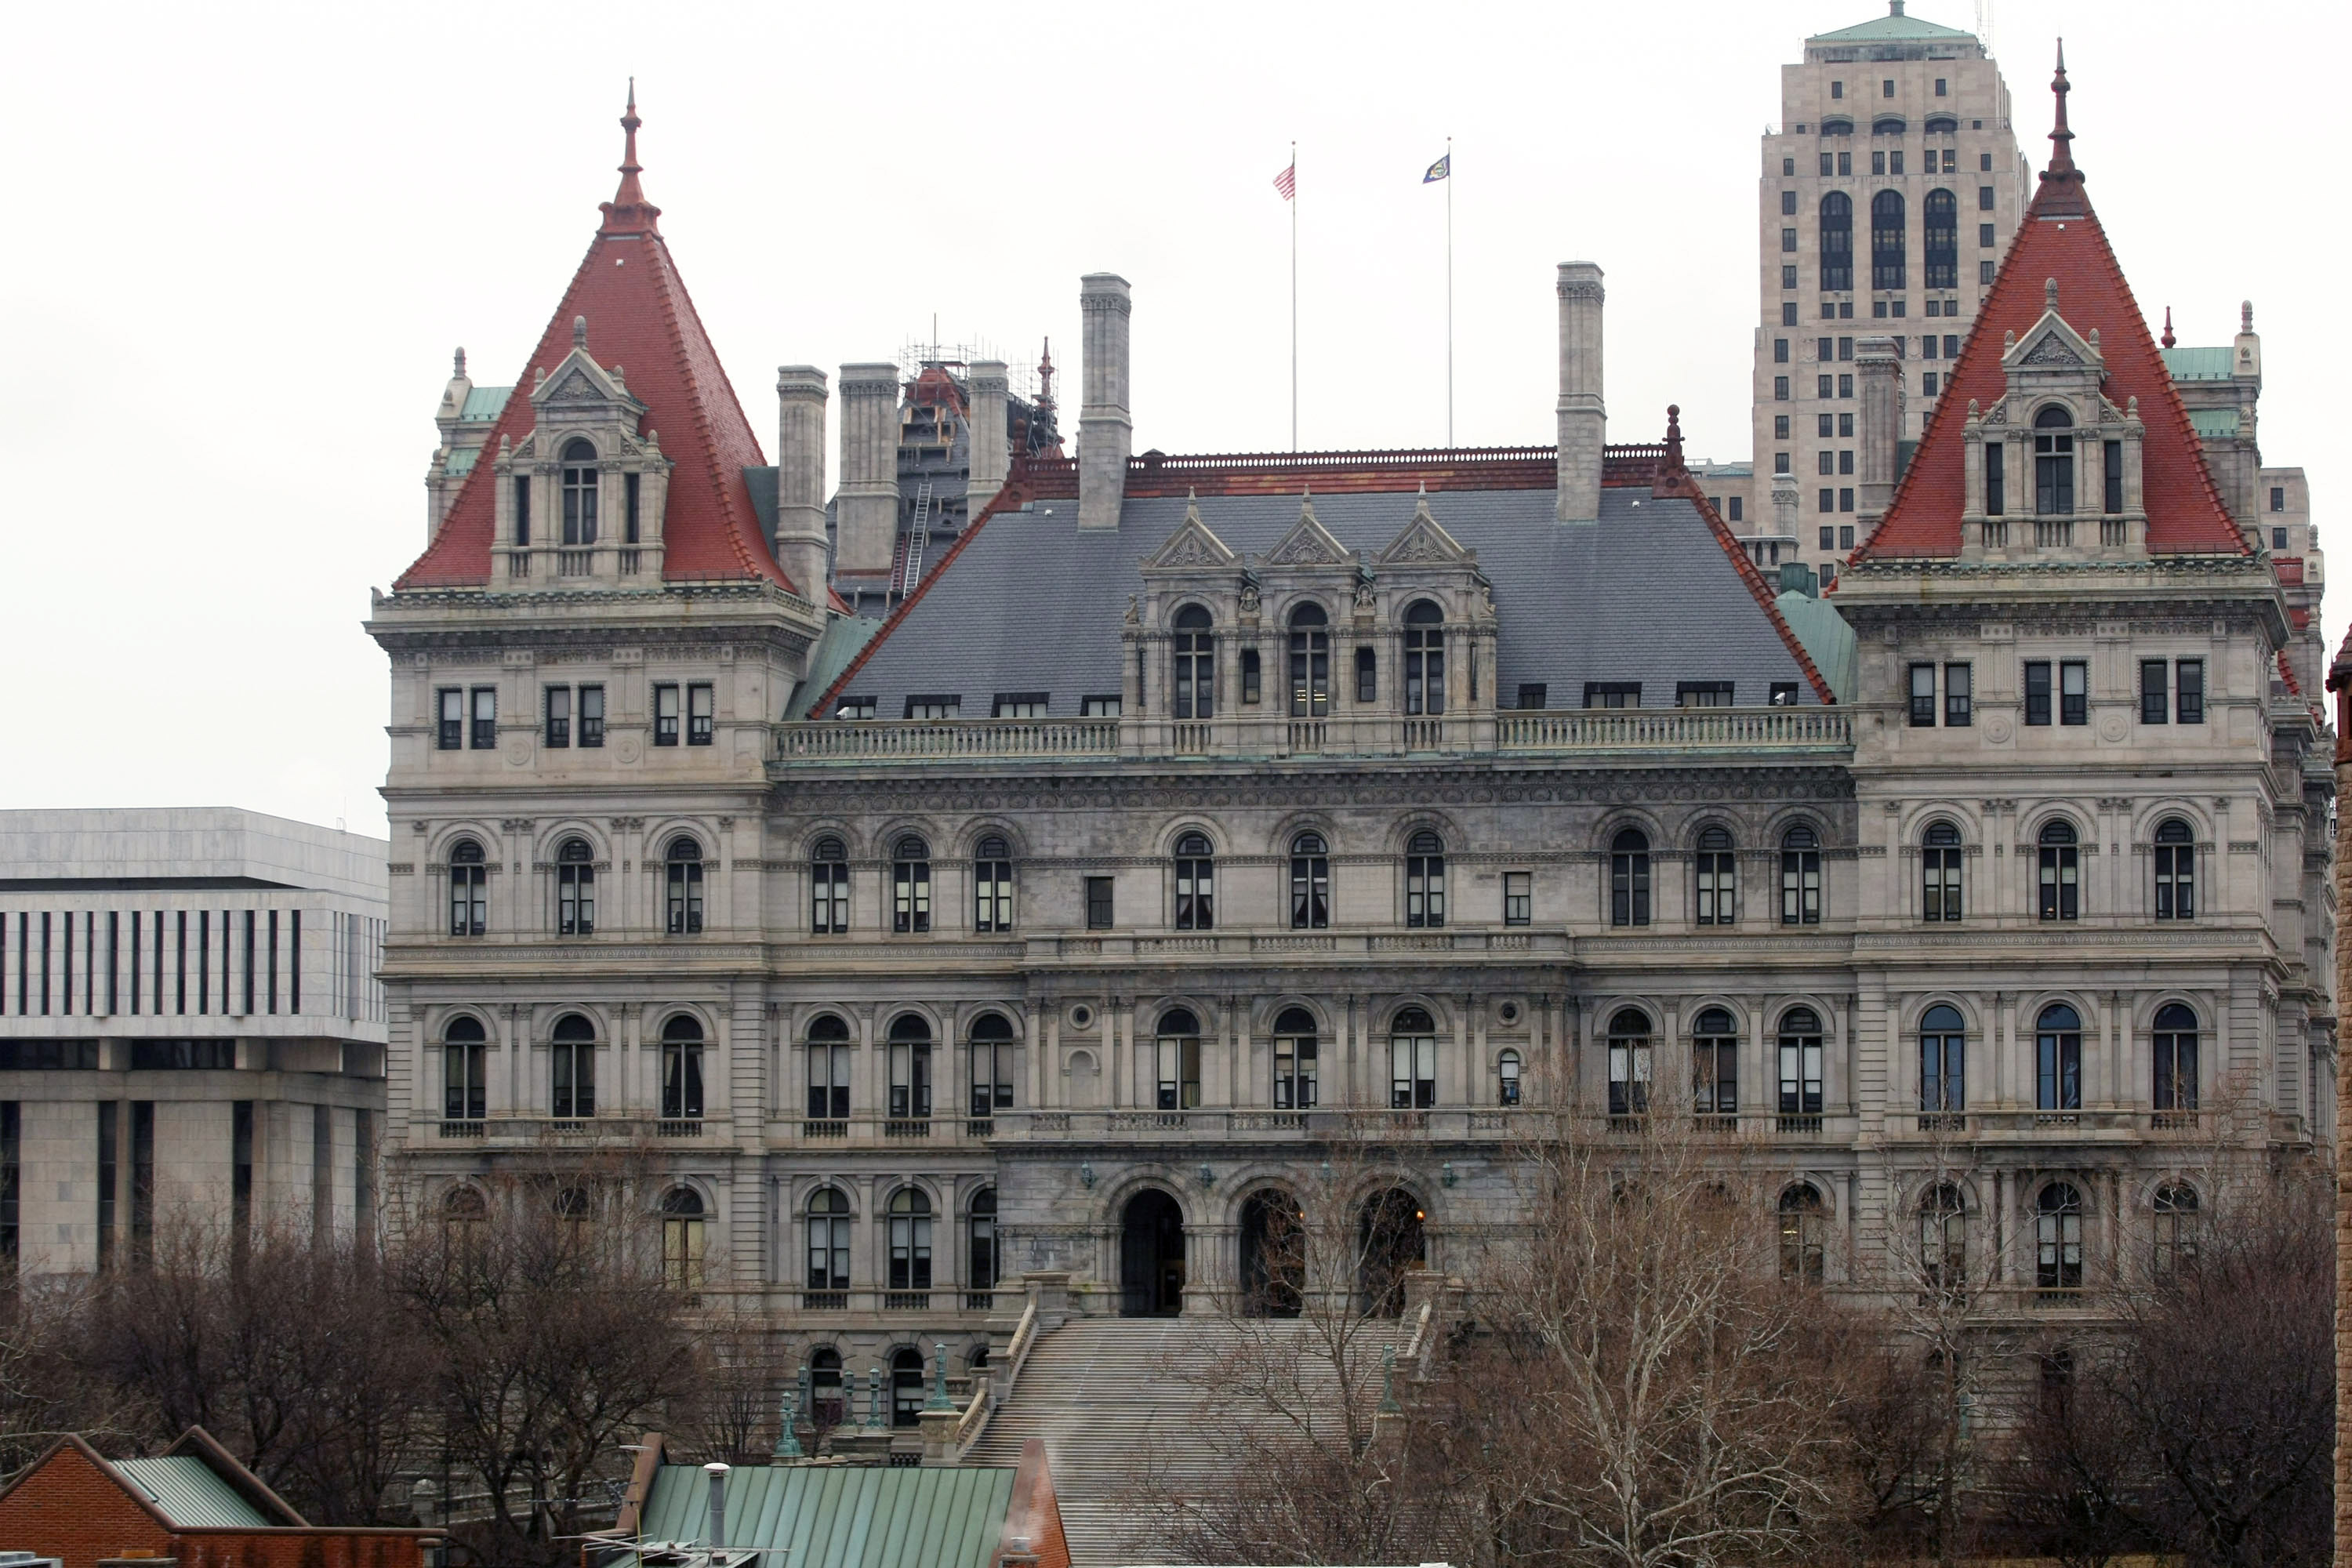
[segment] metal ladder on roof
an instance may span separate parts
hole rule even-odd
[[[912,595],[919,583],[928,535],[928,526],[932,500],[932,483],[928,478],[919,484],[909,531],[909,541],[902,580],[901,592],[903,595]]]

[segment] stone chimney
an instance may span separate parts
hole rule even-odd
[[[813,604],[822,606],[825,602],[828,572],[824,487],[827,378],[814,365],[779,367],[778,502],[775,543],[776,560],[796,589]]]
[[[897,367],[891,363],[857,363],[840,366],[843,402],[835,558],[835,575],[887,575],[892,564],[899,503],[897,473],[899,388]]]
[[[970,453],[966,517],[976,520],[1003,485],[1009,467],[1008,382],[1006,366],[1002,361],[975,361],[971,367]]]
[[[1569,261],[1558,267],[1559,354],[1557,514],[1561,521],[1586,522],[1598,521],[1602,480],[1605,408],[1603,398],[1602,271],[1595,263]]]
[[[1897,447],[1903,427],[1901,369],[1895,339],[1884,335],[1861,338],[1855,346],[1859,390],[1856,517],[1857,538],[1865,542],[1890,506],[1897,476]]]
[[[1080,497],[1078,527],[1085,529],[1116,529],[1119,522],[1127,466],[1132,447],[1132,423],[1129,401],[1129,286],[1126,279],[1112,274],[1088,274],[1081,279],[1083,401],[1077,436]]]

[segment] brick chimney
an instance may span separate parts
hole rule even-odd
[[[899,385],[895,363],[845,363],[839,371],[843,400],[835,566],[836,574],[884,575],[891,570],[899,504],[897,473]]]
[[[966,516],[976,519],[1003,487],[1009,467],[1008,380],[1006,366],[1002,361],[975,361],[971,368],[970,456]]]
[[[1078,526],[1082,529],[1116,529],[1119,521],[1127,465],[1132,447],[1132,423],[1129,398],[1129,285],[1122,277],[1097,273],[1081,279],[1083,401],[1077,436],[1080,495]]]
[[[778,504],[775,543],[776,560],[796,589],[813,604],[824,605],[828,576],[824,486],[827,377],[814,366],[793,365],[779,367]]]
[[[1559,264],[1557,288],[1559,305],[1559,366],[1557,516],[1564,522],[1597,522],[1600,508],[1605,435],[1602,319],[1604,294],[1601,268],[1588,261]]]

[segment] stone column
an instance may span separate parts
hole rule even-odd
[[[841,436],[835,567],[840,574],[886,575],[891,568],[898,525],[898,500],[897,475],[898,380],[895,363],[844,363],[839,374],[844,404]]]
[[[1866,541],[1890,505],[1896,479],[1896,453],[1903,428],[1901,366],[1895,340],[1885,335],[1862,338],[1856,346],[1860,402],[1859,414],[1857,521],[1859,538]]]
[[[1605,296],[1601,268],[1591,262],[1565,262],[1558,267],[1559,395],[1558,405],[1557,517],[1566,522],[1597,521],[1600,509],[1605,425],[1602,315]]]
[[[828,572],[824,518],[824,468],[827,383],[824,372],[812,365],[779,367],[778,504],[775,543],[777,561],[802,595],[820,606],[824,601]]]
[[[1083,403],[1077,437],[1080,493],[1078,527],[1083,530],[1118,528],[1123,499],[1126,468],[1132,447],[1132,422],[1129,397],[1129,345],[1130,289],[1127,280],[1111,273],[1087,274],[1081,280]]]
[[[1003,487],[1009,468],[1008,381],[1006,367],[1003,361],[976,361],[970,369],[971,403],[967,517],[976,520]]]

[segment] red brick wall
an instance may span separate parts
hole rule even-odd
[[[0,1550],[27,1551],[61,1559],[65,1568],[92,1568],[99,1560],[134,1553],[171,1555],[173,1537],[82,1450],[68,1443],[0,1500]]]
[[[186,1534],[177,1538],[179,1568],[420,1568],[421,1550],[414,1537],[362,1531],[339,1531],[321,1528],[272,1532]]]

